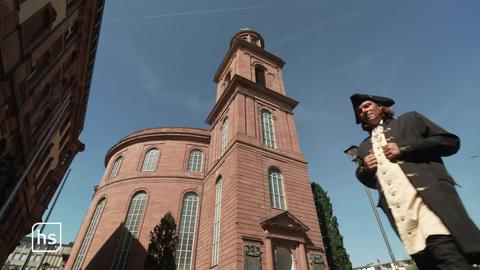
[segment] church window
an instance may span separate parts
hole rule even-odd
[[[282,174],[277,170],[273,169],[269,171],[269,187],[270,191],[271,203],[272,208],[280,209],[282,210],[286,210],[285,202],[285,198],[283,188]]]
[[[262,66],[258,65],[256,66],[255,67],[255,79],[256,83],[260,84],[264,86],[266,86],[265,75],[265,70]]]
[[[276,148],[275,137],[272,114],[267,110],[262,110],[261,114],[261,118],[263,135],[263,141],[264,145],[270,148],[274,149]]]
[[[193,251],[196,228],[198,208],[198,197],[195,193],[189,192],[184,197],[181,215],[180,220],[178,238],[177,247],[175,255],[176,257],[176,270],[188,270],[192,269],[192,255]]]
[[[123,230],[119,240],[116,252],[113,261],[112,270],[125,270],[129,252],[131,249],[132,240],[138,236],[141,221],[143,217],[147,195],[145,191],[139,191],[132,197],[128,211],[125,220],[123,224]]]
[[[258,43],[259,39],[257,37],[253,36],[250,37],[250,42],[253,44],[258,46]]]
[[[160,152],[158,149],[154,148],[149,150],[146,152],[141,170],[142,171],[154,171],[157,165],[158,159]]]
[[[227,147],[228,139],[228,126],[229,128],[228,118],[224,120],[222,127],[221,147],[221,153],[222,155],[225,151]]]
[[[203,156],[203,152],[198,149],[194,149],[190,151],[189,156],[187,167],[187,171],[195,172],[199,172],[202,171]]]
[[[219,258],[219,254],[220,248],[219,250],[220,238],[220,231],[221,211],[222,189],[222,179],[220,176],[217,180],[216,185],[215,209],[214,218],[213,232],[212,251],[212,258],[211,265],[214,266],[218,264]]]
[[[230,71],[226,74],[225,79],[225,81],[228,86],[229,81],[230,83],[231,77],[231,72]]]
[[[106,198],[101,198],[96,207],[91,221],[87,229],[87,231],[84,239],[81,245],[77,258],[76,258],[73,266],[73,270],[80,270],[85,256],[90,244],[101,216],[106,203]]]
[[[111,173],[109,178],[112,178],[117,176],[119,172],[123,159],[123,157],[121,156],[116,159],[112,168]]]

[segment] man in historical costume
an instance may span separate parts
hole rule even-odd
[[[448,132],[422,115],[416,112],[408,112],[394,119],[391,107],[395,102],[389,98],[355,93],[351,98],[357,122],[370,136],[361,143],[358,150],[359,167],[356,172],[358,179],[367,186],[379,190],[379,205],[388,217],[390,222],[402,241],[407,251],[412,257],[420,269],[449,269],[453,270],[474,269],[471,264],[479,264],[480,256],[480,232],[468,215],[455,189],[455,182],[445,168],[441,157],[452,155],[458,151],[461,142],[457,136]]]

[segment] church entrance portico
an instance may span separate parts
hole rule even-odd
[[[287,211],[262,222],[262,227],[266,235],[267,269],[270,270],[309,270],[305,245],[309,240],[305,233],[309,228],[307,227]]]

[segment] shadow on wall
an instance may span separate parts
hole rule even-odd
[[[82,267],[82,269],[88,270],[107,269],[111,269],[118,248],[121,239],[124,244],[130,242],[130,246],[125,248],[128,250],[126,261],[126,266],[122,269],[143,269],[143,265],[147,254],[146,250],[137,239],[131,233],[126,230],[123,223],[122,223],[109,238],[98,251],[92,259],[86,266]]]

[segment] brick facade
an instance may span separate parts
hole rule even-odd
[[[113,262],[129,205],[132,195],[141,190],[147,193],[146,207],[140,225],[139,234],[135,237],[124,269],[137,269],[142,268],[149,241],[149,234],[167,211],[171,211],[180,227],[183,199],[186,192],[194,192],[199,198],[199,203],[193,248],[191,269],[278,269],[277,264],[293,264],[296,270],[327,269],[325,253],[310,186],[307,164],[301,152],[295,126],[293,111],[298,102],[286,97],[281,70],[284,64],[281,59],[265,51],[263,38],[253,30],[244,29],[232,38],[230,49],[215,76],[214,80],[217,84],[217,101],[206,121],[211,125],[211,130],[184,128],[158,128],[145,130],[131,134],[112,147],[106,156],[106,168],[74,245],[67,269],[72,269],[87,231],[97,204],[101,198],[106,198],[106,204],[81,265],[81,269],[109,269]],[[222,181],[218,264],[212,265],[216,194],[216,183],[220,177]],[[268,174],[272,169],[280,174],[283,187],[285,209],[273,209],[271,195],[272,189]],[[266,109],[271,115],[275,143],[273,147],[265,144],[261,112]],[[203,165],[201,172],[187,172],[189,153],[193,148],[203,151]],[[147,172],[141,170],[146,152],[153,148],[159,149],[160,153],[155,170]],[[112,177],[112,170],[115,162],[121,155],[123,159],[117,176]],[[225,149],[222,149],[223,129],[224,121],[228,121],[228,132]],[[313,266],[312,261],[323,263]]]

